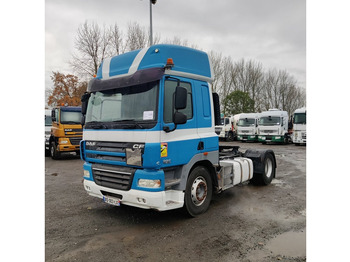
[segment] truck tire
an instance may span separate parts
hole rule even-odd
[[[232,132],[229,132],[227,137],[227,141],[234,141],[234,136]]]
[[[275,176],[275,171],[276,165],[275,160],[272,154],[267,152],[264,158],[264,169],[263,174],[255,173],[254,172],[253,177],[251,180],[252,183],[258,185],[266,185],[270,184],[272,180]]]
[[[50,147],[50,152],[51,158],[55,160],[59,159],[60,155],[60,153],[61,152],[57,151],[57,147],[55,142],[53,141],[52,140]]]
[[[198,166],[192,170],[188,178],[185,193],[185,207],[187,212],[191,217],[195,217],[200,214],[204,213],[209,207],[210,202],[212,197],[212,181],[209,172],[206,168],[202,166]]]

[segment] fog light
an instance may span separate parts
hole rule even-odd
[[[161,185],[161,181],[159,180],[140,179],[138,181],[138,185],[139,187],[152,188],[159,188]]]

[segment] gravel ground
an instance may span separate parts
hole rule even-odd
[[[189,218],[180,210],[161,212],[146,210],[125,206],[116,207],[105,204],[100,199],[88,196],[83,187],[83,161],[78,157],[70,155],[60,160],[45,159],[45,261],[221,261],[267,262],[274,261],[306,261],[306,146],[284,145],[263,145],[259,143],[221,142],[222,145],[239,145],[244,152],[247,148],[269,148],[275,151],[277,162],[276,177],[269,186],[256,186],[246,183],[235,187],[213,197],[209,210],[196,218]]]

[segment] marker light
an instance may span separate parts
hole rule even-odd
[[[173,59],[172,58],[168,58],[167,61],[165,68],[167,69],[171,69],[174,65]]]

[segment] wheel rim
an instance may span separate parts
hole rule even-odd
[[[207,187],[207,183],[205,179],[203,177],[199,176],[194,181],[191,188],[191,198],[193,203],[197,206],[199,206],[203,204],[206,198],[208,189]]]
[[[273,166],[272,162],[273,161],[269,158],[266,159],[265,168],[265,173],[266,177],[270,178],[272,175]]]

